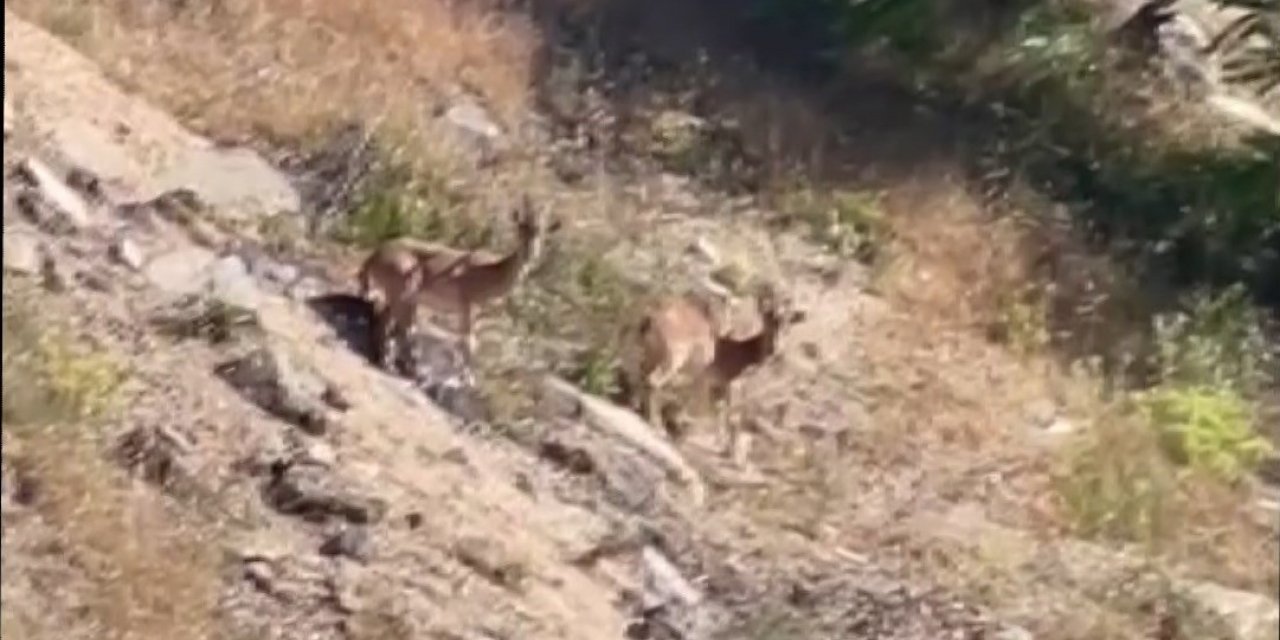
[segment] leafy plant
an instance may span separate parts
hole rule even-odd
[[[809,227],[812,240],[841,256],[854,258],[867,263],[874,261],[883,242],[887,237],[889,229],[881,203],[881,194],[873,192],[841,190],[822,192],[806,186],[787,191],[782,197],[779,206],[788,218],[804,223]]]
[[[5,295],[3,367],[5,372],[2,403],[4,420],[7,425],[52,423],[85,419],[98,415],[112,407],[118,390],[126,378],[126,370],[118,361],[104,354],[91,352],[82,345],[73,341],[61,331],[36,327],[23,307]]]
[[[1229,481],[1235,481],[1253,468],[1272,451],[1271,445],[1253,431],[1249,403],[1236,392],[1228,388],[1200,386],[1183,387],[1166,386],[1142,395],[1139,404],[1146,419],[1159,430],[1164,446],[1179,461]]]
[[[1019,293],[1003,297],[998,306],[998,314],[994,328],[997,339],[1024,354],[1034,353],[1048,345],[1050,341],[1049,327],[1046,316],[1046,304],[1044,292],[1040,288],[1032,286]]]
[[[462,212],[463,197],[453,190],[443,178],[435,174],[413,169],[405,164],[381,169],[363,186],[355,207],[343,226],[336,231],[337,239],[362,246],[373,246],[386,239],[401,236],[414,236],[467,247],[479,246],[491,240],[492,228],[477,222]]]
[[[1219,294],[1200,292],[1187,297],[1184,311],[1161,315],[1155,319],[1154,330],[1156,346],[1155,367],[1163,384],[1202,386],[1237,390],[1246,394],[1255,392],[1270,383],[1274,354],[1263,332],[1261,312],[1252,305],[1245,288],[1236,285]]]
[[[1057,478],[1057,488],[1065,509],[1078,533],[1086,537],[1098,537],[1136,542],[1153,548],[1161,546],[1179,516],[1176,473],[1173,467],[1161,451],[1157,435],[1142,422],[1119,407],[1099,421],[1089,435],[1066,454],[1066,465]]]

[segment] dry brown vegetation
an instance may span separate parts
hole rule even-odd
[[[305,140],[340,122],[363,121],[392,141],[394,148],[429,163],[448,162],[452,155],[427,143],[436,100],[453,90],[476,91],[501,117],[514,118],[526,107],[535,45],[528,25],[498,14],[479,11],[468,3],[426,2],[303,2],[292,0],[238,0],[185,9],[173,3],[129,0],[86,3],[59,0],[52,2],[18,2],[8,5],[93,56],[116,80],[185,118],[190,125],[225,140]]]

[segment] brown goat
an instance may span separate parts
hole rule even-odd
[[[510,294],[541,255],[544,236],[559,229],[559,220],[548,224],[545,216],[535,210],[526,197],[511,216],[517,230],[517,246],[504,257],[480,250],[468,251],[403,237],[384,241],[364,262],[359,273],[361,295],[367,298],[375,288],[382,294],[375,304],[373,357],[380,366],[384,366],[391,342],[401,346],[414,326],[418,304],[425,304],[433,309],[459,314],[464,357],[471,364],[475,346],[473,316],[478,306]]]
[[[804,312],[783,310],[771,292],[756,298],[762,326],[755,335],[743,338],[718,335],[709,306],[704,302],[690,296],[663,299],[639,324],[640,357],[639,370],[640,401],[649,422],[659,429],[663,427],[658,395],[681,373],[689,374],[712,403],[717,417],[717,430],[725,453],[732,455],[736,448],[737,430],[728,413],[732,405],[732,384],[748,370],[763,363],[776,352],[778,338],[785,324],[802,321]]]

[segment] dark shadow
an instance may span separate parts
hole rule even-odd
[[[411,334],[407,345],[399,353],[395,361],[396,375],[409,380],[433,402],[450,413],[467,422],[484,422],[491,418],[488,406],[479,390],[471,384],[469,373],[456,343],[426,331],[418,331]],[[357,295],[344,293],[334,293],[312,297],[306,301],[307,306],[323,319],[352,351],[363,356],[373,366],[378,366],[373,359],[371,329],[374,316],[373,306],[369,301]]]
[[[361,296],[344,293],[330,293],[309,298],[306,302],[307,306],[318,315],[330,326],[349,349],[365,358],[372,364],[374,363],[373,346],[371,336],[374,313],[372,304]]]

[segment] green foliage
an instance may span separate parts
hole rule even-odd
[[[1098,62],[1102,55],[1099,43],[1092,28],[1088,14],[1073,10],[1072,6],[1056,3],[1046,3],[1022,14],[1002,43],[992,48],[988,55],[996,57],[995,65],[1003,67],[1005,73],[1016,70],[1013,74],[1021,84],[1031,84],[1047,81],[1075,83],[1088,80],[1098,69]]]
[[[1159,316],[1154,321],[1155,351],[1153,364],[1162,383],[1168,385],[1207,386],[1235,390],[1243,394],[1257,393],[1271,381],[1271,370],[1275,359],[1262,327],[1262,313],[1251,305],[1244,287],[1234,286],[1217,295],[1201,292],[1188,296],[1184,305],[1184,310]]]
[[[1139,405],[1144,416],[1160,433],[1165,446],[1179,461],[1228,481],[1235,481],[1251,470],[1273,450],[1270,444],[1254,432],[1249,403],[1235,391],[1229,388],[1198,386],[1164,386],[1141,395]]]
[[[483,245],[490,239],[492,230],[489,226],[479,224],[462,211],[463,197],[452,189],[444,178],[429,171],[417,170],[407,165],[392,165],[381,169],[363,186],[354,210],[335,234],[338,240],[366,247],[374,246],[386,239],[402,236],[410,236],[445,242],[456,246],[473,247]]]
[[[647,150],[669,170],[691,176],[708,183],[731,190],[754,181],[754,164],[745,148],[735,123],[721,119],[710,121],[681,111],[669,110],[658,114],[649,125]]]
[[[1155,318],[1153,364],[1159,381],[1153,389],[1136,395],[1139,407],[1148,423],[1160,434],[1165,447],[1177,461],[1232,482],[1251,469],[1271,451],[1269,444],[1254,432],[1254,417],[1249,397],[1267,389],[1271,383],[1274,355],[1263,331],[1261,313],[1251,305],[1244,287],[1234,286],[1218,294],[1200,292],[1187,297],[1182,310]]]
[[[1051,342],[1046,314],[1046,301],[1044,292],[1040,287],[1030,286],[1023,291],[1002,297],[998,305],[998,316],[995,322],[995,338],[1019,352],[1025,354],[1037,353]]]
[[[1156,434],[1144,423],[1118,410],[1099,421],[1084,440],[1067,452],[1065,467],[1057,478],[1057,488],[1068,515],[1079,535],[1135,542],[1151,548],[1159,548],[1179,517],[1175,470],[1162,451]]]
[[[619,370],[621,358],[619,337],[633,321],[643,287],[629,279],[592,245],[559,243],[549,246],[544,265],[532,275],[532,286],[523,287],[519,294],[508,299],[508,305],[521,333],[539,337],[542,344],[567,346],[568,353],[551,354],[560,374],[589,392],[606,396],[613,396],[620,388]]]
[[[58,330],[36,327],[26,306],[5,296],[3,327],[3,397],[0,404],[3,408],[3,421],[8,426],[37,425],[88,419],[101,414],[112,407],[118,390],[126,378],[126,369],[113,358],[101,353],[93,353]]]
[[[780,29],[813,46],[817,56],[827,60],[847,59],[851,53],[891,64],[899,76],[924,89],[922,98],[995,124],[978,143],[986,147],[974,169],[985,177],[996,171],[1033,185],[1067,208],[1095,237],[1106,241],[1120,258],[1133,263],[1137,277],[1176,287],[1223,286],[1240,281],[1265,302],[1280,303],[1280,287],[1270,275],[1280,269],[1280,255],[1273,247],[1280,230],[1280,139],[1262,137],[1247,144],[1216,146],[1176,139],[1153,123],[1135,118],[1134,106],[1149,100],[1132,78],[1115,66],[1107,39],[1096,28],[1096,7],[1076,0],[1002,3],[999,7],[934,0],[867,1],[815,0],[804,2],[757,0],[753,5],[761,29]],[[1227,40],[1240,43],[1231,55],[1249,57],[1253,75],[1274,68],[1276,17],[1274,0],[1221,0],[1252,12],[1234,28]]]
[[[837,190],[826,192],[807,187],[788,190],[780,197],[779,208],[788,219],[808,225],[812,240],[835,254],[871,263],[887,238],[889,229],[881,203],[881,194],[859,191]]]
[[[1114,415],[1108,416],[1097,424],[1088,436],[1066,454],[1066,465],[1057,478],[1057,489],[1076,532],[1086,538],[1102,538],[1131,541],[1153,548],[1159,547],[1179,515],[1175,469],[1162,452],[1155,433],[1145,425],[1118,411]]]

